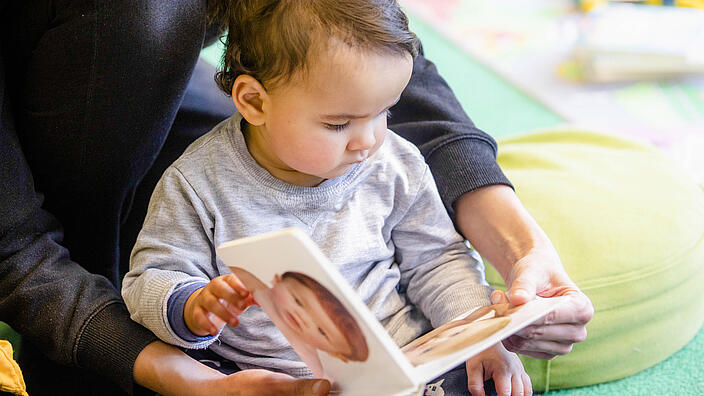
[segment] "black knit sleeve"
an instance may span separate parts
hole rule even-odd
[[[412,77],[398,104],[391,109],[389,128],[415,144],[419,147],[431,169],[446,208],[450,214],[454,214],[452,205],[462,194],[488,185],[501,184],[513,187],[496,162],[497,145],[493,138],[477,128],[463,110],[450,88],[438,73],[434,64],[426,59],[422,54],[415,59]]]
[[[90,273],[70,259],[68,250],[62,245],[63,235],[62,228],[56,219],[42,208],[42,196],[35,191],[33,179],[19,143],[6,96],[0,80],[0,317],[23,336],[23,341],[32,344],[50,359],[60,364],[91,369],[118,384],[129,393],[133,390],[133,366],[137,356],[145,346],[157,339],[150,332],[131,320],[118,291],[105,277]]]

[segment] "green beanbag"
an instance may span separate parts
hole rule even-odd
[[[704,283],[704,191],[671,161],[655,149],[608,135],[577,131],[537,133],[500,141],[498,161],[514,185],[520,199],[552,240],[569,275],[591,299],[595,308],[595,316],[588,326],[587,340],[574,346],[570,354],[545,361],[521,357],[537,391],[584,386],[622,378],[647,368],[665,359],[682,347],[698,332],[704,320],[704,294],[699,289]],[[506,289],[497,272],[487,265],[487,279],[494,288]]]

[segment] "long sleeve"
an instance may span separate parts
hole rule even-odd
[[[123,281],[122,294],[133,320],[144,325],[165,342],[186,348],[197,349],[204,348],[215,341],[216,337],[200,337],[193,339],[181,338],[170,324],[168,303],[172,295],[195,283],[207,283],[212,278],[218,276],[212,238],[209,234],[213,223],[204,204],[180,171],[174,167],[169,167],[154,190],[145,221],[132,253],[129,270]]]
[[[465,245],[463,240],[456,232],[449,217],[442,209],[442,204],[429,170],[427,166],[414,201],[392,233],[392,237],[396,248],[396,257],[401,273],[401,289],[405,291],[411,302],[419,307],[435,328],[474,308],[489,304],[490,288],[484,279],[484,268],[480,257]]]
[[[453,217],[452,204],[463,194],[481,187],[494,184],[511,185],[496,162],[497,145],[493,138],[476,127],[463,110],[450,88],[440,75],[432,62],[420,55],[414,61],[413,75],[398,104],[392,108],[388,127],[418,146],[432,171],[445,207]]]
[[[25,341],[34,345],[52,360],[61,364],[89,368],[109,378],[128,392],[133,388],[133,366],[137,356],[145,346],[156,339],[150,332],[131,320],[116,289],[105,277],[90,273],[70,259],[68,250],[62,245],[63,231],[56,218],[42,208],[42,196],[35,191],[32,174],[19,144],[8,102],[0,85],[0,318],[22,334]],[[0,79],[4,75],[0,69]]]

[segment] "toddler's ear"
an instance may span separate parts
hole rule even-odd
[[[239,75],[236,79],[233,85],[232,94],[233,101],[238,110],[249,124],[257,126],[264,124],[265,120],[264,103],[268,98],[267,92],[260,82],[250,75]]]

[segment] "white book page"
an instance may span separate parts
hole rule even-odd
[[[299,229],[289,228],[268,234],[241,239],[225,243],[217,248],[217,255],[240,279],[253,295],[257,302],[288,340],[316,377],[329,378],[333,384],[333,393],[346,395],[369,394],[389,395],[415,392],[420,383],[413,377],[415,370],[369,309],[308,236]]]
[[[415,367],[417,379],[422,382],[427,382],[433,379],[477,354],[522,329],[553,310],[559,305],[563,303],[567,297],[539,298],[517,307],[507,304],[497,304],[479,308],[460,319],[454,320],[418,338],[405,346],[402,350],[408,359]]]

